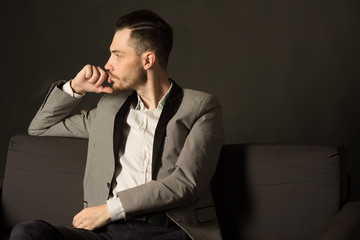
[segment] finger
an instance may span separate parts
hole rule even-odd
[[[72,224],[75,228],[76,222],[78,219],[78,214],[74,216],[72,223]]]
[[[85,222],[81,222],[83,223],[78,224],[76,228],[85,229],[89,228],[88,227],[87,223]]]
[[[95,84],[96,87],[100,87],[104,82],[107,79],[108,75],[101,67],[96,67],[98,71],[100,74],[100,75],[97,82]]]
[[[91,66],[92,68],[92,75],[88,81],[94,84],[95,83],[98,81],[100,74],[96,67],[95,66]]]
[[[93,73],[92,72],[92,65],[88,64],[87,64],[83,69],[85,73],[85,78],[89,79],[91,77]]]
[[[72,224],[76,229],[79,224],[79,219],[78,219],[74,217]]]
[[[86,227],[86,220],[81,218],[79,219],[73,223],[73,226],[76,228],[82,228]]]
[[[97,228],[95,224],[93,223],[88,222],[88,223],[83,225],[82,227],[81,225],[81,228],[92,231],[93,230]]]
[[[77,226],[83,221],[82,218],[83,213],[84,209],[82,210],[77,214],[74,216],[73,221],[73,225],[74,227]]]
[[[112,87],[106,86],[102,88],[102,92],[111,94],[114,93],[114,89]]]
[[[97,90],[100,94],[100,92],[112,94],[114,92],[113,88],[112,88],[108,86],[101,86],[97,88]]]
[[[95,227],[93,226],[87,226],[83,228],[90,231],[96,230],[95,229]]]
[[[77,228],[79,224],[80,223],[76,220],[74,220],[72,224],[74,228]]]

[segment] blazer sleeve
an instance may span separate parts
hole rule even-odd
[[[80,114],[70,115],[74,109],[79,105],[80,99],[71,97],[60,89],[64,82],[63,80],[62,82],[57,82],[52,85],[43,103],[30,124],[28,131],[29,135],[40,136],[54,136],[71,137],[88,138],[88,134],[91,123],[96,114],[96,109],[89,111],[82,111]]]
[[[151,181],[145,184],[116,193],[121,201],[125,211],[127,218],[150,212],[164,211],[189,204],[197,200],[206,189],[209,189],[211,180],[216,168],[218,159],[223,142],[223,128],[221,106],[217,99],[213,96],[207,95],[200,106],[194,123],[185,141],[177,160],[174,172],[161,180]]]

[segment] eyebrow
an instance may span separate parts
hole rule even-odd
[[[122,51],[118,50],[111,50],[111,53],[124,53]]]

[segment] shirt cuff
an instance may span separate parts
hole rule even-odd
[[[125,212],[121,202],[119,198],[117,197],[113,198],[112,198],[108,200],[107,199],[107,203],[108,209],[110,213],[111,221],[115,221],[123,219],[125,219]]]
[[[66,93],[75,98],[82,98],[85,94],[82,95],[80,94],[75,93],[72,89],[70,85],[70,81],[67,82],[63,85],[62,90]]]

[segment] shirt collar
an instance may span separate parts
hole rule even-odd
[[[162,97],[158,103],[157,108],[157,110],[162,110],[168,97],[173,85],[173,84],[170,80],[170,86],[168,90],[164,96]],[[146,108],[144,104],[139,95],[138,93],[137,96],[138,102],[135,108],[135,110],[145,110]]]

